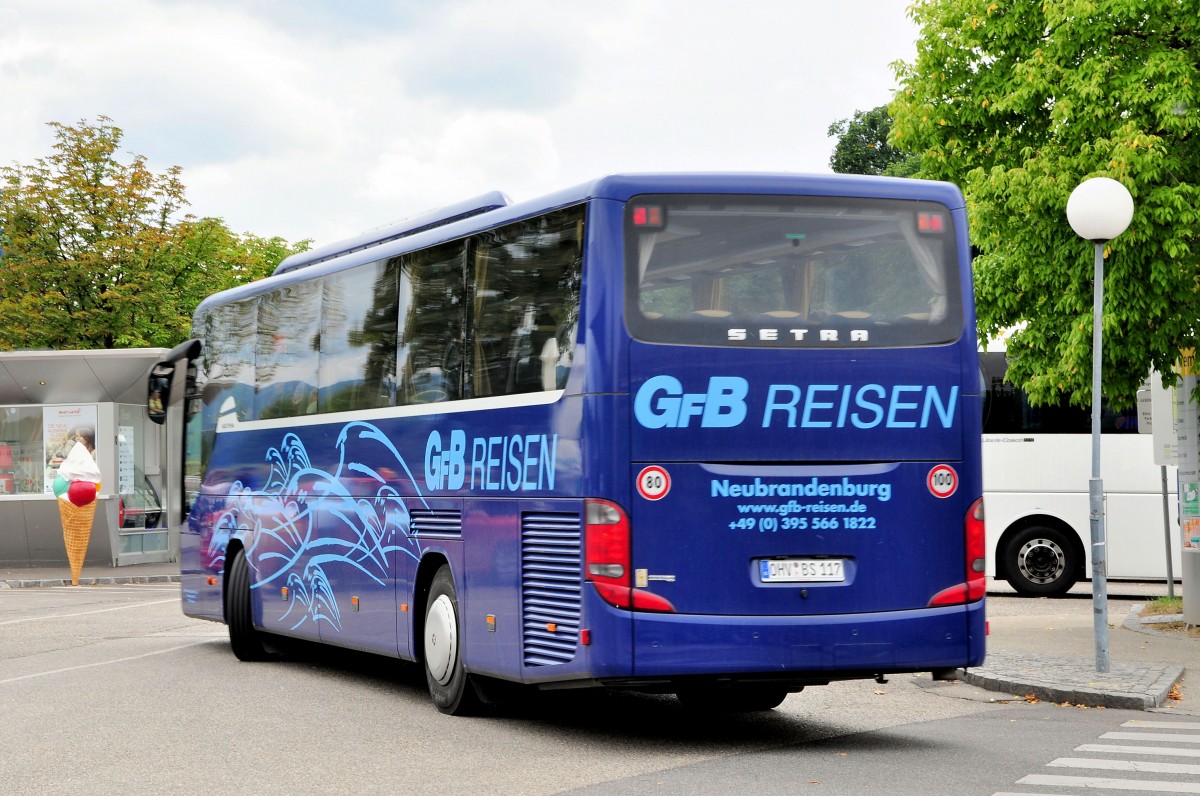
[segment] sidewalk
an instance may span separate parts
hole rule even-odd
[[[985,665],[960,672],[960,681],[1014,699],[1030,699],[1082,707],[1148,710],[1200,716],[1200,640],[1155,630],[1156,620],[1143,620],[1139,606],[1165,590],[1165,584],[1109,584],[1109,673],[1097,673],[1090,585],[1085,583],[1072,590],[1073,598],[1004,600],[1005,614],[988,609],[990,629]],[[78,588],[98,585],[123,584],[179,583],[179,563],[154,563],[120,567],[84,566]],[[71,586],[69,570],[65,567],[0,569],[0,591],[7,589]],[[989,597],[1012,595],[1005,584],[991,584]],[[1191,689],[1185,679],[1192,672]]]
[[[1021,699],[1033,698],[1042,701],[1086,707],[1141,710],[1170,707],[1170,694],[1185,675],[1184,665],[1156,662],[1131,662],[1114,659],[1110,652],[1108,673],[1097,672],[1095,654],[1088,659],[1058,657],[1054,655],[989,652],[983,666],[961,671],[960,678],[966,683]],[[1135,632],[1154,632],[1139,616],[1131,615],[1124,621],[1124,627]],[[1185,708],[1174,708],[1171,712],[1184,712]]]
[[[1142,605],[1168,593],[1166,583],[1109,583],[1107,611],[1109,673],[1096,672],[1097,646],[1090,583],[1078,584],[1067,597],[996,599],[1014,594],[1007,584],[989,581],[989,632],[987,656],[983,666],[960,672],[961,681],[1017,699],[1030,699],[1082,707],[1148,710],[1200,717],[1200,639],[1155,629],[1165,617],[1142,617]]]

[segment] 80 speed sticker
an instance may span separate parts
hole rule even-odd
[[[659,500],[666,496],[670,490],[671,482],[668,472],[662,466],[652,465],[642,469],[638,475],[636,484],[638,493],[642,498],[652,501]]]
[[[946,464],[939,464],[931,469],[927,477],[927,485],[929,490],[936,498],[948,498],[956,492],[958,485],[958,477],[954,468]]]

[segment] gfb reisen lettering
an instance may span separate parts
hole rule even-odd
[[[469,488],[474,490],[512,492],[539,491],[554,488],[556,470],[558,434],[476,436],[469,440],[462,429],[452,429],[445,440],[438,430],[431,431],[427,439],[425,462],[425,482],[429,490],[460,490],[469,482]]]
[[[751,396],[749,382],[739,376],[710,376],[705,392],[686,392],[681,382],[673,376],[659,375],[646,380],[634,397],[634,416],[641,427],[653,429],[701,427],[706,428],[735,428],[746,422],[758,423],[764,428],[829,428],[850,429],[954,427],[960,387],[929,384],[769,384],[761,396]]]

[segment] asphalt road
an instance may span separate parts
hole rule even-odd
[[[245,664],[231,656],[224,627],[182,616],[175,584],[9,590],[0,594],[0,787],[4,794],[283,793],[539,794],[652,792],[689,794],[790,793],[821,783],[821,794],[877,792],[939,794],[1021,792],[1012,783],[1083,740],[1148,714],[997,702],[996,695],[959,684],[932,683],[927,675],[895,677],[885,685],[868,682],[836,684],[790,696],[778,710],[762,714],[700,718],[682,711],[672,698],[623,693],[552,693],[482,718],[449,718],[435,711],[418,668],[369,656],[311,650],[281,662]],[[1022,601],[998,597],[996,606]]]

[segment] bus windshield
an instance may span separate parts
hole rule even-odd
[[[945,207],[929,202],[820,197],[676,196],[637,196],[627,212],[627,320],[634,337],[645,341],[688,344],[787,347],[886,347],[944,343],[958,339],[963,323],[953,230]]]

